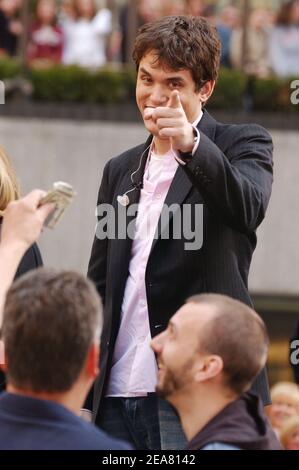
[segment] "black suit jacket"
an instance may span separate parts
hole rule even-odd
[[[256,245],[256,229],[264,218],[271,192],[272,180],[272,140],[266,130],[257,125],[225,125],[217,122],[205,111],[199,124],[200,142],[197,150],[188,165],[179,165],[164,204],[203,204],[203,247],[196,251],[184,250],[185,239],[172,239],[171,220],[169,224],[170,240],[159,238],[153,241],[146,269],[145,279],[151,334],[155,336],[165,329],[170,318],[189,296],[205,292],[222,293],[251,305],[247,284],[248,274],[253,251]],[[93,405],[96,416],[109,373],[114,346],[120,323],[121,308],[131,254],[132,239],[99,240],[95,236],[89,264],[88,275],[94,282],[104,302],[104,324],[101,349],[101,372],[95,383]],[[125,209],[117,203],[117,196],[132,188],[131,174],[138,168],[141,154],[151,141],[151,135],[146,143],[129,150],[108,162],[104,170],[98,198],[98,205],[105,203],[113,204],[115,211]],[[270,401],[266,374],[263,370],[254,387],[266,403]],[[140,169],[134,176],[135,183],[142,181],[146,159],[143,157]],[[130,192],[130,204],[139,202],[140,190]],[[168,228],[162,225],[158,233]],[[127,223],[132,222],[132,217],[127,217]]]

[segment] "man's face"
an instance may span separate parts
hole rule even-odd
[[[205,325],[209,322],[213,315],[210,307],[204,305],[200,306],[201,312],[197,312],[199,307],[192,303],[187,303],[171,319],[166,330],[162,333],[153,339],[151,345],[157,357],[158,365],[158,378],[156,390],[159,395],[171,401],[171,398],[177,397],[179,393],[186,392],[191,389],[194,383],[195,368],[197,363],[203,356],[199,353],[200,337],[201,331]]]
[[[147,53],[142,59],[139,66],[136,89],[136,99],[138,107],[142,116],[144,116],[144,112],[146,108],[166,107],[168,103],[172,90],[178,90],[180,95],[180,100],[185,112],[187,118],[190,123],[194,122],[200,114],[201,108],[201,91],[195,92],[195,84],[190,71],[186,69],[175,71],[160,65],[157,61],[157,56],[153,51]],[[158,128],[152,119],[144,120],[145,126],[150,133],[159,138]]]
[[[54,0],[41,0],[38,4],[37,10],[37,14],[40,21],[45,24],[50,24],[55,20],[56,10],[56,4],[52,1]]]

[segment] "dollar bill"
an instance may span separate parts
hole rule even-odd
[[[55,204],[55,208],[47,218],[44,225],[49,228],[53,228],[60,219],[64,213],[66,209],[74,199],[76,193],[71,185],[62,181],[58,181],[53,184],[53,189],[51,190],[41,199],[40,204],[41,205],[48,203],[52,203]]]

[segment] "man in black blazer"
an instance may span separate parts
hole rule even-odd
[[[88,275],[95,283],[105,305],[105,318],[102,341],[101,372],[95,383],[93,401],[93,417],[98,424],[118,437],[125,438],[140,447],[171,449],[182,448],[185,439],[178,429],[175,414],[156,398],[153,380],[155,361],[149,354],[144,343],[164,330],[171,316],[190,296],[205,292],[225,294],[251,305],[247,282],[251,258],[256,245],[256,229],[263,220],[271,193],[272,179],[272,140],[267,131],[256,125],[227,125],[219,123],[206,111],[205,104],[213,92],[219,69],[220,43],[214,28],[201,17],[170,17],[142,26],[137,36],[133,55],[138,71],[136,92],[137,104],[150,135],[146,143],[129,150],[108,162],[105,167],[98,196],[99,222],[91,253]],[[266,405],[269,401],[267,378],[264,370],[253,385],[262,397]],[[155,236],[151,230],[142,242],[146,222],[146,216],[156,224]],[[186,225],[194,235],[193,246],[188,231]],[[162,216],[171,207],[169,218]],[[127,234],[122,233],[124,228],[129,230]]]

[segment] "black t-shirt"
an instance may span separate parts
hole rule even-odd
[[[12,56],[16,54],[17,46],[17,36],[14,34],[10,32],[9,27],[10,20],[0,9],[0,49],[2,49],[6,51],[8,55]]]

